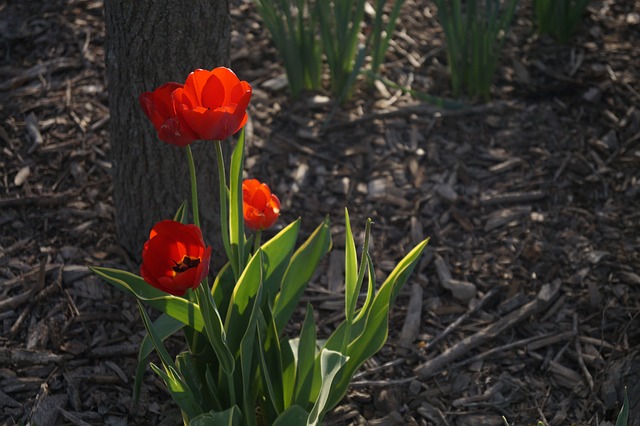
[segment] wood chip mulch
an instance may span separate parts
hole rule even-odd
[[[431,236],[429,247],[391,312],[388,344],[359,371],[344,401],[325,418],[328,425],[503,425],[502,415],[513,425],[533,424],[539,419],[547,425],[606,425],[614,423],[626,385],[631,401],[630,425],[640,425],[640,17],[637,1],[592,1],[574,38],[565,46],[534,34],[529,2],[522,2],[507,38],[491,102],[446,111],[421,103],[393,88],[363,83],[351,102],[337,110],[323,92],[292,101],[277,84],[284,72],[251,1],[232,1],[234,71],[253,84],[247,165],[249,175],[268,182],[284,204],[280,227],[301,216],[305,236],[328,214],[332,222],[333,248],[304,297],[317,308],[320,333],[329,333],[342,318],[341,276],[344,266],[344,206],[348,207],[359,240],[367,217],[374,221],[372,253],[381,280],[416,242]],[[104,51],[104,27],[101,0],[54,0],[47,2],[0,2],[0,351],[0,425],[181,424],[180,415],[160,380],[148,370],[139,404],[132,406],[132,388],[138,346],[145,333],[133,300],[90,275],[87,264],[138,270],[115,241]],[[448,96],[444,39],[431,1],[407,0],[383,72],[392,81],[436,96]],[[173,354],[183,349],[179,335],[167,342]]]

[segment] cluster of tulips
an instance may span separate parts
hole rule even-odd
[[[199,69],[191,73],[184,84],[172,82],[163,85],[151,92],[144,92],[139,98],[142,109],[154,126],[161,141],[184,148],[197,140],[212,140],[221,141],[236,133],[246,124],[248,117],[246,111],[253,90],[248,82],[239,80],[233,71],[223,66],[210,71]],[[187,289],[195,289],[208,274],[212,247],[206,247],[199,227],[192,224],[186,225],[176,221],[167,220],[157,223],[150,232],[150,237],[143,247],[141,274],[147,283],[170,294],[183,297]],[[242,183],[243,201],[243,214],[246,227],[254,231],[261,231],[271,227],[278,218],[280,211],[280,202],[276,195],[272,194],[268,186],[255,179],[247,179]]]
[[[380,286],[376,286],[374,268],[368,249],[371,221],[367,222],[360,263],[348,216],[345,210],[345,319],[326,340],[318,339],[313,307],[308,304],[299,337],[288,339],[285,328],[323,257],[331,248],[328,219],[324,220],[308,238],[296,248],[300,219],[286,226],[266,242],[261,242],[262,232],[276,222],[280,213],[280,202],[267,185],[255,179],[242,180],[245,148],[244,131],[252,88],[226,67],[210,70],[196,70],[189,75],[184,84],[168,83],[139,97],[142,110],[154,126],[160,140],[185,150],[188,162],[191,187],[191,210],[189,214],[186,202],[178,208],[173,219],[160,221],[153,227],[143,248],[140,275],[111,268],[91,267],[92,271],[115,287],[136,297],[147,334],[140,346],[134,390],[137,399],[147,364],[161,377],[182,413],[185,425],[196,426],[226,424],[238,426],[277,425],[316,425],[345,395],[352,377],[364,362],[382,347],[387,338],[389,309],[418,260],[427,243],[423,241],[403,259]],[[204,140],[216,149],[220,188],[220,233],[227,261],[209,284],[212,247],[205,243],[200,227],[196,172],[190,145],[198,140]],[[163,345],[163,340],[183,329],[188,350],[172,358]],[[239,132],[229,164],[225,164],[221,143]],[[155,320],[151,320],[142,302],[162,312]],[[147,362],[154,349],[159,357],[163,367]],[[366,300],[359,305],[358,300],[363,286],[366,290]],[[248,237],[245,228],[253,231]]]

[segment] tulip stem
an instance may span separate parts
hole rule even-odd
[[[195,166],[193,156],[190,145],[186,145],[186,149],[189,167],[191,188],[191,193],[193,216],[194,224],[198,227],[200,227],[198,204],[197,184],[196,179]]]
[[[255,233],[254,240],[254,244],[253,253],[255,254],[259,249],[261,245],[261,238],[262,230],[257,230]]]

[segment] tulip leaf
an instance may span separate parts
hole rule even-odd
[[[257,386],[255,386],[257,361],[255,355],[256,352],[257,330],[258,319],[260,315],[260,302],[262,298],[263,286],[260,279],[256,281],[258,287],[254,299],[250,314],[244,334],[240,343],[240,351],[239,360],[241,368],[242,380],[242,392],[243,408],[245,413],[250,413],[254,411],[257,398]],[[255,416],[247,416],[245,423],[250,426],[255,424]],[[251,261],[245,272],[252,267]],[[256,258],[260,259],[260,251],[258,251]],[[262,262],[257,262],[260,266]]]
[[[267,391],[268,399],[271,404],[267,406],[267,409],[275,412],[275,418],[284,410],[283,371],[281,349],[276,326],[270,309],[261,310],[262,314],[259,319],[258,329],[259,351],[263,384]]]
[[[358,294],[358,287],[357,283],[358,277],[358,268],[356,247],[351,228],[349,216],[347,209],[345,207],[345,315],[348,323],[350,324],[353,320]]]
[[[627,389],[625,386],[624,393],[624,400],[623,404],[616,421],[615,426],[626,426],[628,425],[629,413],[629,401],[628,396]]]
[[[339,403],[346,392],[351,379],[357,370],[366,360],[382,348],[387,338],[388,332],[388,315],[390,307],[401,288],[407,280],[414,268],[428,242],[426,239],[409,252],[398,264],[385,281],[380,288],[362,321],[366,321],[361,332],[348,346],[347,355],[349,360],[337,378],[336,383],[332,388],[328,406],[332,407]],[[358,324],[353,325],[358,328]]]
[[[260,349],[261,363],[265,373],[263,379],[271,390],[269,394],[273,397],[272,402],[278,416],[286,408],[284,396],[284,373],[285,369],[283,363],[282,349],[278,335],[278,331],[271,309],[261,309],[262,314],[258,323],[259,336],[261,340]]]
[[[206,283],[201,283],[197,289],[197,297],[202,310],[206,333],[209,339],[209,341],[215,352],[222,368],[229,375],[234,371],[234,358],[226,341],[227,337],[222,322],[211,293],[206,290],[210,287]]]
[[[297,342],[297,365],[296,384],[294,396],[294,403],[304,407],[309,403],[313,381],[314,367],[317,349],[316,342],[317,337],[316,332],[316,325],[314,315],[314,311],[312,305],[308,304],[304,321],[301,330],[299,339]]]
[[[142,320],[155,349],[159,356],[166,371],[170,367],[176,368],[173,360],[166,349],[163,345],[162,341],[156,331],[148,315],[141,302],[137,301]]]
[[[305,288],[315,272],[321,259],[331,249],[331,241],[328,218],[326,218],[316,229],[306,241],[298,248],[292,257],[283,279],[280,290],[276,298],[273,309],[273,314],[278,333],[281,334],[294,311]]]
[[[264,276],[264,284],[266,291],[266,299],[272,306],[277,293],[280,289],[281,282],[294,249],[300,226],[300,219],[295,220],[267,242],[262,245],[264,266],[265,273]]]
[[[186,415],[189,418],[194,418],[202,414],[202,411],[196,402],[193,394],[186,384],[181,379],[177,371],[172,367],[168,367],[166,372],[164,371],[153,363],[150,363],[151,368],[163,379],[171,396],[174,401]]]
[[[237,278],[238,273],[235,269],[235,262],[232,262],[233,254],[230,246],[229,237],[229,219],[228,215],[229,191],[226,181],[226,175],[224,159],[224,155],[222,150],[221,141],[214,141],[214,145],[216,150],[217,163],[219,186],[219,194],[220,216],[222,242],[228,259],[232,264],[234,274]]]
[[[173,361],[157,333],[148,315],[141,302],[137,300],[138,307],[145,327],[154,347],[160,358],[165,371],[159,368],[152,363],[150,364],[153,370],[163,378],[174,400],[189,417],[196,416],[202,412],[190,388],[182,381]]]
[[[280,342],[282,369],[282,391],[283,407],[288,407],[292,402],[294,394],[296,378],[296,367],[295,356],[289,340],[285,337],[280,340]]]
[[[334,379],[340,370],[348,360],[348,357],[338,352],[325,349],[320,352],[320,367],[322,382],[318,397],[310,414],[307,422],[307,426],[315,426],[319,424],[328,408],[334,407],[328,403],[332,390]]]
[[[96,267],[88,267],[91,271],[106,281],[122,291],[134,295],[138,299],[146,302],[151,306],[161,311],[200,332],[204,332],[204,322],[199,306],[183,298],[174,296],[166,293],[151,286],[140,277],[134,274],[128,272],[110,268]]]
[[[280,414],[276,419],[273,424],[273,426],[284,426],[303,425],[307,422],[309,415],[303,408],[298,405],[292,405]]]
[[[134,401],[138,401],[144,373],[148,362],[148,358],[154,348],[151,340],[149,334],[146,334],[139,348],[138,361],[134,383]],[[163,341],[170,336],[174,334],[185,326],[185,324],[174,318],[163,313],[152,323],[157,333],[159,338]]]
[[[260,249],[250,260],[249,263],[236,284],[231,298],[230,307],[225,322],[225,329],[227,336],[227,341],[229,349],[235,357],[240,347],[241,342],[250,326],[250,321],[252,317],[253,307],[257,302],[259,307],[262,302],[258,299],[262,294],[261,290],[262,284],[262,253]]]
[[[368,270],[368,282],[366,298],[364,304],[358,312],[354,321],[354,324],[358,324],[364,317],[369,310],[374,298],[375,294],[375,271],[372,259],[368,251],[365,251],[365,261],[361,267],[367,266]],[[359,330],[351,330],[352,336],[354,331],[359,335]]]
[[[226,317],[229,306],[229,304],[236,282],[231,264],[228,261],[220,270],[214,281],[211,292],[222,319]]]
[[[180,223],[185,224],[187,220],[187,201],[183,201],[175,214],[173,220]]]
[[[237,405],[223,411],[211,411],[200,415],[194,418],[189,422],[188,426],[240,426],[243,415]]]
[[[181,352],[176,358],[176,369],[193,393],[199,407],[206,411],[210,409],[221,408],[210,406],[212,402],[212,398],[207,398],[208,391],[205,376],[201,375],[196,364],[196,361],[191,353],[187,352]]]
[[[245,256],[244,258],[245,245],[243,203],[243,197],[242,184],[244,157],[245,137],[244,127],[240,132],[238,140],[231,156],[230,179],[229,185],[230,190],[229,215],[229,236],[231,248],[234,258],[229,260],[237,266],[234,269],[238,278],[244,269]]]

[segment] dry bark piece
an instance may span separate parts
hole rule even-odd
[[[545,308],[551,304],[558,294],[560,288],[561,280],[558,279],[551,283],[543,285],[535,299],[518,309],[505,316],[476,333],[460,341],[435,358],[428,361],[414,368],[414,373],[420,378],[426,378],[439,373],[444,366],[462,356],[471,350],[486,342],[495,338],[509,328]]]
[[[400,346],[410,347],[417,337],[420,330],[422,306],[423,290],[421,284],[417,282],[413,282],[411,289],[411,295],[405,318],[405,320],[398,342]]]
[[[65,394],[56,394],[50,395],[47,387],[47,390],[41,393],[38,398],[30,416],[31,424],[42,426],[56,426],[59,412],[59,408],[65,404],[67,397]]]
[[[459,280],[452,278],[449,267],[444,259],[440,255],[436,254],[434,262],[436,267],[436,269],[441,285],[445,288],[451,291],[452,295],[457,299],[464,302],[467,302],[476,296],[476,288],[474,284],[467,281]]]

